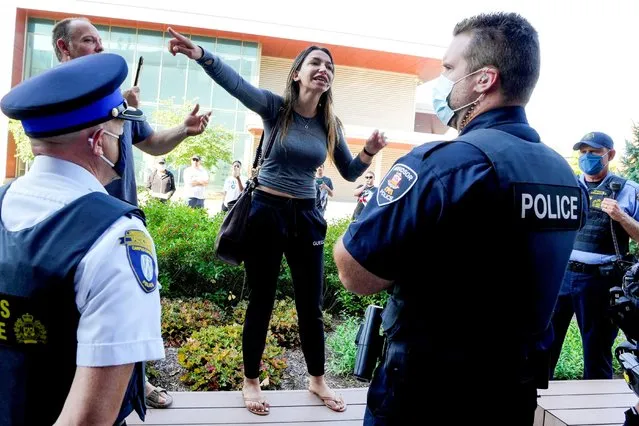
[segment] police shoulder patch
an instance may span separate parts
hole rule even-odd
[[[377,192],[377,202],[379,206],[387,205],[396,201],[403,197],[414,185],[417,181],[418,175],[413,169],[408,166],[401,163],[396,163],[384,177]]]
[[[125,232],[124,237],[120,237],[120,244],[125,246],[128,259],[133,272],[142,290],[149,294],[157,288],[157,280],[155,262],[153,255],[153,244],[151,239],[144,231],[137,229],[130,229]]]

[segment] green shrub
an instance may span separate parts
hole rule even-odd
[[[339,290],[337,293],[337,299],[339,302],[340,311],[345,315],[359,317],[363,317],[366,309],[369,305],[375,305],[384,307],[389,295],[386,291],[375,294],[366,296],[360,296],[343,289]]]
[[[155,243],[159,266],[159,278],[162,288],[162,295],[169,297],[196,297],[208,296],[220,304],[227,300],[229,295],[241,293],[244,276],[243,268],[227,265],[214,257],[214,242],[223,217],[221,213],[210,219],[205,209],[193,209],[185,205],[171,202],[164,204],[156,200],[150,200],[142,206],[147,218],[147,225]]]
[[[368,305],[372,304],[384,306],[388,296],[387,292],[384,292],[369,296],[360,296],[346,290],[339,279],[338,271],[333,258],[333,253],[335,242],[344,234],[352,220],[347,217],[330,221],[324,245],[325,277],[324,308],[330,312],[344,314],[350,316],[362,316]]]
[[[356,347],[355,340],[361,321],[359,318],[347,318],[344,322],[337,326],[334,332],[329,335],[327,339],[327,345],[329,352],[327,359],[327,369],[332,373],[340,375],[349,375],[353,373],[356,355]]]
[[[219,307],[208,300],[199,298],[185,299],[170,299],[162,298],[161,302],[162,308],[161,320],[162,336],[166,345],[173,347],[181,347],[194,332],[210,326],[218,326],[223,324],[225,320],[225,314]]]
[[[276,301],[273,310],[269,325],[269,329],[276,340],[279,346],[286,348],[298,347],[300,343],[298,320],[297,312],[293,301],[289,298]],[[245,319],[246,309],[248,305],[248,301],[241,301],[235,308],[233,312],[233,320],[239,324],[243,324]]]
[[[223,307],[234,305],[249,294],[244,287],[244,266],[235,267],[219,261],[214,255],[214,243],[224,215],[220,213],[211,218],[204,209],[193,209],[180,203],[162,203],[151,198],[142,205],[147,218],[148,228],[155,242],[159,265],[159,278],[162,288],[162,295],[166,297],[204,297]],[[360,316],[369,304],[383,305],[387,297],[386,293],[362,297],[348,292],[341,284],[333,258],[333,250],[335,242],[346,230],[350,222],[350,217],[330,221],[324,245],[325,277],[324,286],[324,309],[332,313],[343,313]],[[284,257],[281,267],[277,287],[277,299],[293,298],[294,294],[290,270]]]
[[[584,365],[583,360],[583,350],[580,332],[576,321],[574,318],[570,324],[564,341],[561,353],[554,372],[554,379],[559,380],[577,380],[583,378]],[[615,356],[613,355],[613,370],[615,375],[621,374],[621,369]],[[620,332],[613,345],[613,354],[615,349],[625,338]]]
[[[178,350],[178,362],[188,371],[180,379],[194,391],[225,390],[241,390],[243,381],[242,340],[242,327],[236,324],[219,327],[208,327],[192,335],[183,347]],[[266,346],[262,356],[259,378],[263,389],[277,389],[281,382],[282,372],[287,368],[287,362],[283,356],[284,350],[277,346],[275,339],[270,333],[267,337]]]

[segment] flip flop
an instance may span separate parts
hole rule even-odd
[[[173,399],[164,388],[158,387],[154,387],[153,391],[146,395],[146,405],[155,408],[165,408],[169,407],[172,403]],[[164,403],[160,402],[160,395],[165,401]]]
[[[329,396],[322,396],[315,392],[309,389],[309,391],[321,399],[325,406],[333,411],[338,412],[345,412],[347,407],[341,395]],[[330,402],[334,403],[335,408],[328,403]],[[342,409],[338,409],[338,408],[341,404]]]
[[[243,395],[244,403],[248,411],[254,414],[264,416],[270,414],[270,406],[266,400],[262,398],[250,398]],[[262,405],[263,411],[257,410],[259,409],[249,407],[249,402],[257,403]]]

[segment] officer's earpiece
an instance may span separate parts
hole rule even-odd
[[[486,83],[488,79],[487,75],[485,74],[483,74],[479,81],[479,83]]]
[[[87,139],[89,140],[88,141],[91,148],[93,148],[94,140],[92,137]]]

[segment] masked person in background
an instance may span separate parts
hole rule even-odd
[[[581,185],[589,192],[590,206],[585,225],[577,236],[564,278],[552,321],[555,337],[552,347],[552,372],[558,361],[567,330],[574,313],[581,332],[584,351],[584,379],[612,379],[612,346],[618,331],[607,315],[610,288],[621,283],[622,278],[614,263],[617,258],[614,237],[621,257],[626,256],[629,250],[629,239],[639,240],[639,184],[609,172],[610,161],[615,157],[613,140],[603,132],[589,132],[572,149],[580,151],[579,166],[583,173],[579,180]]]

